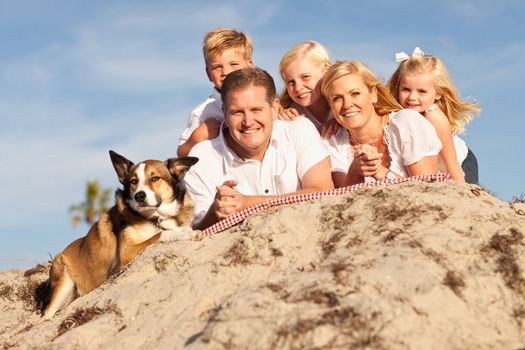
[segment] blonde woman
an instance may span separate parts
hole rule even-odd
[[[410,109],[403,109],[368,67],[359,61],[338,61],[328,69],[324,76],[321,90],[329,104],[337,122],[342,126],[337,133],[324,140],[331,155],[332,176],[336,187],[341,187],[368,181],[410,176],[434,174],[438,172],[438,154],[441,149],[441,143],[434,128],[425,118],[421,118],[418,113]]]

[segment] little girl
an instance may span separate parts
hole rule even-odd
[[[456,134],[463,132],[466,124],[473,118],[474,114],[479,114],[480,108],[476,102],[469,100],[462,100],[448,75],[448,73],[442,60],[434,56],[426,55],[417,46],[411,57],[404,53],[396,53],[396,59],[401,62],[388,82],[387,87],[392,95],[396,97],[399,103],[405,108],[415,110],[427,118],[435,128],[443,147],[439,154],[439,171],[450,173],[453,179],[474,183],[478,182],[477,162],[475,156],[466,145]]]
[[[295,45],[284,54],[279,65],[279,71],[284,83],[284,88],[280,98],[281,105],[284,109],[280,112],[280,118],[286,120],[290,120],[300,115],[307,117],[316,127],[322,136],[329,135],[339,127],[330,111],[329,104],[321,93],[320,88],[323,75],[330,66],[330,58],[326,49],[319,43],[315,41],[307,41]]]

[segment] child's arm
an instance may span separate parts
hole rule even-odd
[[[341,126],[334,118],[332,119],[326,120],[322,125],[320,133],[322,138],[329,139],[333,135],[337,134],[338,130],[342,127]]]
[[[179,146],[177,150],[178,157],[186,157],[195,144],[205,140],[212,139],[218,136],[220,131],[221,122],[217,119],[213,118],[209,118],[197,127],[192,133],[187,141]]]
[[[464,181],[464,175],[461,166],[458,161],[452,135],[452,128],[445,114],[438,108],[434,108],[425,113],[425,117],[433,125],[442,144],[442,148],[439,154],[452,178],[460,181]]]
[[[298,117],[299,115],[298,111],[294,108],[292,107],[288,108],[284,108],[281,106],[279,110],[278,119],[286,121],[291,121]]]

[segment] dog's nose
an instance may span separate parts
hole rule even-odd
[[[142,202],[146,199],[146,195],[144,191],[139,191],[141,192],[137,192],[134,197],[136,201],[140,203]]]

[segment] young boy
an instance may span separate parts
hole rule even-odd
[[[220,93],[223,81],[227,74],[231,72],[245,67],[249,67],[253,66],[252,56],[253,50],[253,45],[251,39],[247,34],[231,29],[218,28],[207,33],[203,40],[203,53],[206,65],[206,73],[209,80],[215,85],[212,93],[207,100],[198,106],[191,112],[187,127],[180,137],[177,153],[180,158],[186,156],[194,145],[201,141],[214,138],[219,135],[220,126],[224,118]]]

